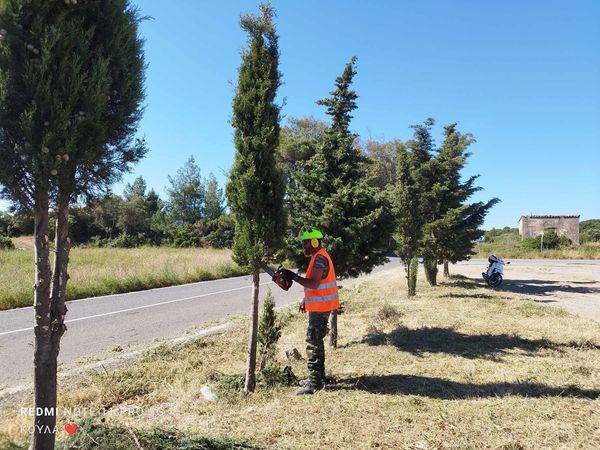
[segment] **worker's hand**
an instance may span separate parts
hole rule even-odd
[[[288,269],[281,269],[281,273],[285,276],[285,278],[289,280],[296,281],[298,277],[298,275],[292,271]]]
[[[306,312],[305,307],[305,305],[304,300],[300,303],[299,308],[299,310],[297,311],[304,313]]]

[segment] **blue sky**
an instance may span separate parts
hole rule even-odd
[[[497,197],[503,201],[489,212],[484,228],[515,226],[521,214],[581,214],[582,220],[600,217],[600,5],[598,1],[398,1],[272,1],[278,15],[283,83],[280,92],[284,116],[327,118],[315,101],[326,96],[351,56],[359,57],[354,87],[360,98],[350,127],[364,139],[407,139],[412,135],[409,126],[430,117],[436,118],[435,137],[439,143],[442,125],[458,121],[460,131],[472,133],[477,140],[465,175],[480,174],[479,185],[485,189],[475,197],[476,201]],[[248,1],[134,0],[143,14],[154,17],[141,26],[148,66],[146,110],[140,129],[151,147],[148,156],[123,178],[126,183],[141,175],[164,198],[168,174],[174,174],[190,154],[194,156],[204,177],[213,171],[222,185],[234,158],[230,120],[233,89],[245,37],[238,25],[240,13],[257,12],[257,3]],[[120,194],[122,182],[113,189]]]

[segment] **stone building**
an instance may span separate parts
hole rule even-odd
[[[519,233],[522,239],[532,238],[538,236],[546,231],[555,231],[559,236],[565,236],[571,240],[574,245],[579,245],[579,215],[566,215],[562,216],[542,215],[533,215],[529,216],[521,216],[519,220]]]

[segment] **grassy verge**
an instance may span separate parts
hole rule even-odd
[[[432,289],[421,280],[417,297],[408,299],[402,270],[380,274],[345,294],[346,312],[339,319],[340,348],[327,351],[327,370],[335,382],[312,397],[296,397],[294,387],[261,385],[255,394],[246,398],[235,389],[244,370],[247,332],[243,326],[223,335],[197,340],[175,349],[161,346],[134,365],[109,373],[93,373],[79,386],[62,387],[59,406],[92,411],[93,422],[107,433],[114,429],[129,430],[139,436],[173,427],[182,435],[240,442],[262,448],[314,449],[319,448],[493,449],[600,448],[600,325],[509,293],[489,290],[476,281],[458,277]],[[307,317],[287,312],[280,347],[292,345],[302,350]],[[0,412],[0,429],[12,427],[4,439],[22,440],[17,427],[31,420],[17,415],[18,405]],[[220,398],[214,402],[204,400],[199,389],[207,383],[219,391]],[[304,375],[306,361],[286,362],[297,375]],[[61,426],[79,416],[61,416]],[[59,435],[63,443],[71,442],[63,429]],[[140,414],[124,414],[134,404]],[[130,432],[121,434],[130,443]]]
[[[72,248],[69,267],[70,279],[67,289],[67,299],[72,299],[119,293],[241,275],[244,273],[231,261],[231,254],[229,250],[202,249],[181,249],[162,247],[143,247],[132,249],[85,248]],[[0,251],[0,309],[5,309],[33,305],[34,260],[33,251],[25,248],[20,250]]]
[[[538,258],[553,259],[600,259],[600,243],[595,242],[580,245],[578,247],[553,250],[545,250],[541,252],[538,250],[526,250],[518,246],[497,244],[498,243],[477,243],[475,247],[476,254],[474,258],[486,258],[492,254],[500,255],[505,258],[540,259]]]

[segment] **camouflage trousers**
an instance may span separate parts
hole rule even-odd
[[[306,349],[308,365],[308,376],[311,384],[316,387],[322,387],[325,381],[325,352],[324,339],[327,334],[328,323],[330,312],[308,312],[308,326],[306,338]]]

